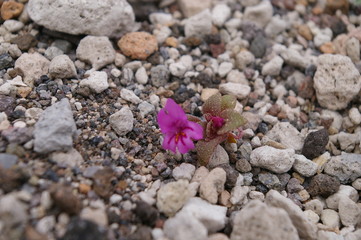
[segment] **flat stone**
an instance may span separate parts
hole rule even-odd
[[[158,44],[155,36],[152,35],[146,32],[131,32],[133,33],[128,33],[121,38],[118,42],[118,45],[123,54],[133,59],[145,60],[146,59],[153,53],[158,50]]]
[[[295,161],[293,165],[293,169],[297,172],[306,177],[310,177],[315,175],[318,169],[318,165],[312,161],[308,159],[302,155],[294,154]]]
[[[291,124],[288,122],[279,122],[268,132],[267,132],[266,136],[273,140],[282,144],[288,148],[295,149],[293,150],[297,151],[302,149],[304,139],[300,132]]]
[[[131,131],[132,131],[134,118],[132,111],[128,108],[127,107],[123,107],[122,109],[115,113],[110,116],[109,121],[109,122],[111,126],[118,135],[122,136],[126,134]]]
[[[325,225],[331,228],[339,228],[340,226],[340,220],[339,216],[337,212],[331,209],[324,209],[321,214],[321,220],[323,223]]]
[[[327,143],[328,143],[329,137],[327,130],[328,129],[323,128],[323,129],[313,132],[309,133],[306,138],[302,149],[302,154],[306,157],[310,159],[311,159],[315,158],[319,156],[325,151]]]

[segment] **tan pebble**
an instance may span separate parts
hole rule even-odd
[[[1,17],[5,20],[6,20],[17,17],[22,13],[24,6],[22,3],[20,3],[13,1],[7,1],[3,3],[1,7]]]
[[[88,185],[83,183],[80,183],[78,189],[79,187],[79,192],[83,194],[87,194],[90,190],[92,188]]]
[[[124,35],[118,42],[118,46],[124,55],[125,55],[133,59],[145,60],[148,57],[153,53],[158,50],[158,46],[156,37],[148,33],[144,32],[134,32]]]
[[[23,98],[25,98],[31,93],[32,89],[31,87],[18,87],[17,90],[17,95],[18,95]]]
[[[288,96],[286,102],[287,100],[287,104],[293,108],[297,107],[297,102],[298,104],[297,98],[293,96]]]
[[[224,192],[223,190],[219,196],[219,197],[218,201],[220,205],[228,207],[231,207],[232,205],[230,201],[231,195],[228,191],[224,190]]]
[[[323,13],[323,8],[320,7],[320,6],[316,6],[312,9],[312,13],[315,15],[319,15]]]
[[[307,25],[303,24],[304,25],[300,25],[298,28],[298,33],[307,40],[309,41],[313,39],[313,35],[311,31]]]
[[[301,198],[301,201],[304,202],[310,198],[310,196],[308,192],[304,189],[300,191],[299,190],[298,194]]]
[[[327,54],[331,54],[335,53],[335,48],[332,42],[327,42],[323,44],[320,47],[320,51],[323,53]]]
[[[165,40],[165,44],[168,46],[176,48],[178,45],[178,40],[174,37],[169,37]]]
[[[299,174],[297,172],[293,172],[292,175],[292,177],[297,179],[301,184],[303,184],[305,179],[303,178],[305,177],[303,177]]]

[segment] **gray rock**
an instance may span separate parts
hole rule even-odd
[[[360,60],[360,43],[358,39],[354,37],[350,37],[346,42],[346,47],[345,45],[346,51],[346,53],[349,58],[355,63],[359,62]]]
[[[316,198],[317,199],[313,199],[309,201],[304,204],[305,208],[305,210],[311,210],[317,214],[320,215],[323,209],[324,204],[318,199]]]
[[[261,167],[270,170],[276,173],[284,173],[290,170],[294,162],[294,149],[278,149],[268,146],[262,146],[252,151],[250,158],[251,158],[250,164],[254,166]]]
[[[281,53],[281,57],[283,58],[286,63],[292,66],[297,67],[303,69],[305,69],[309,63],[307,61],[297,50],[293,49],[288,49]]]
[[[300,208],[291,200],[283,196],[275,190],[271,190],[267,193],[265,201],[268,205],[284,209],[288,214],[291,219],[293,224],[296,228],[301,239],[305,239],[316,240],[317,229],[316,225],[315,225],[308,220]]]
[[[143,118],[144,117],[148,114],[155,111],[155,109],[154,105],[151,104],[146,101],[141,102],[138,106],[139,112],[140,110],[140,114]]]
[[[125,88],[122,88],[120,92],[120,96],[125,100],[135,104],[139,104],[141,101],[141,99],[136,95],[135,94],[133,91]]]
[[[270,2],[271,1],[262,1],[260,4],[253,6],[246,7],[244,13],[244,19],[256,23],[259,27],[263,27],[267,24],[268,24],[272,17],[273,13],[273,8]]]
[[[360,74],[352,62],[348,57],[341,55],[323,54],[318,57],[318,63],[317,70],[314,77],[314,86],[319,104],[322,106],[332,110],[338,110],[346,108],[349,102],[359,93],[361,86]]]
[[[102,71],[94,71],[90,73],[90,74],[87,78],[80,81],[79,85],[82,87],[87,87],[96,93],[100,93],[109,88],[108,79],[108,77],[106,73]]]
[[[49,47],[45,50],[44,55],[47,59],[51,60],[55,58],[57,56],[63,55],[65,53],[62,50],[54,46],[51,46]]]
[[[64,53],[68,53],[70,52],[72,48],[72,44],[68,41],[60,39],[57,39],[50,45],[59,49]]]
[[[60,166],[65,167],[69,166],[70,167],[80,166],[83,162],[84,161],[82,156],[81,155],[76,149],[73,148],[67,152],[56,152],[52,153],[49,157],[50,160],[55,162]]]
[[[36,52],[34,53],[26,53],[22,54],[16,61],[15,64],[15,68],[19,68],[22,72],[24,75],[23,79],[24,83],[31,87],[33,86],[35,80],[36,80],[41,77],[40,76],[48,74],[48,70],[49,66],[50,63],[48,59]]]
[[[81,40],[76,50],[76,54],[77,58],[85,62],[90,63],[95,70],[97,70],[103,67],[108,64],[113,63],[115,59],[115,51],[108,37],[102,36],[87,36]]]
[[[299,131],[292,125],[288,122],[279,122],[268,132],[267,132],[266,136],[272,140],[273,140],[280,143],[289,148],[291,148],[297,151],[302,149],[304,140],[303,137]]]
[[[221,168],[215,168],[201,181],[200,186],[199,193],[200,191],[200,196],[204,199],[213,204],[216,204],[218,200],[218,196],[224,189],[224,185],[226,181],[226,172]]]
[[[337,210],[339,206],[339,202],[342,197],[347,197],[351,199],[352,201],[357,202],[357,201],[359,198],[358,192],[353,187],[346,185],[341,185],[338,191],[334,194],[328,197],[326,200],[327,207],[331,209]]]
[[[324,169],[325,173],[329,174],[329,175],[337,177],[341,182],[342,183],[347,183],[347,182],[356,180],[357,178],[361,176],[361,154],[356,154],[342,153],[341,155],[332,157],[331,160],[326,163]]]
[[[281,184],[279,178],[275,175],[267,172],[265,173],[261,172],[258,176],[259,181],[267,187],[267,188],[271,189],[275,189],[280,188]]]
[[[195,172],[195,166],[191,164],[187,163],[183,163],[179,166],[174,168],[172,173],[173,177],[177,180],[181,179],[185,179],[189,181],[192,179],[193,175]]]
[[[270,240],[289,239],[298,240],[299,238],[297,231],[286,211],[280,208],[269,206],[265,204],[258,200],[253,200],[240,211],[236,213],[234,220],[233,229],[230,239],[233,240]]]
[[[109,121],[109,122],[111,126],[118,135],[122,136],[126,134],[131,131],[132,131],[134,118],[132,111],[127,107],[123,107],[122,109],[115,113],[110,116]]]
[[[4,153],[0,153],[0,168],[5,169],[11,168],[14,165],[18,162],[18,156],[11,154]]]
[[[297,172],[306,177],[310,177],[316,174],[318,167],[318,165],[314,162],[308,159],[302,155],[294,154],[295,161],[293,165],[293,169]]]
[[[159,66],[152,67],[151,70],[151,83],[156,87],[158,87],[163,86],[167,84],[169,79],[169,71],[167,67],[163,65],[157,65]]]
[[[4,54],[0,54],[0,70],[1,70],[13,67],[14,65],[14,61],[12,57],[8,54],[6,53],[2,53]]]
[[[54,57],[51,61],[49,67],[49,73],[50,77],[55,78],[61,78],[61,79],[65,78],[69,78],[76,77],[77,75],[76,69],[74,64],[70,58],[66,55],[61,55]]]
[[[241,205],[241,206],[247,203],[248,201],[247,194],[249,193],[250,189],[248,186],[236,186],[232,189],[230,201],[233,205]]]
[[[279,75],[283,65],[284,61],[281,57],[277,55],[277,56],[274,57],[262,67],[262,75],[278,76]]]
[[[71,149],[73,145],[73,139],[76,135],[76,126],[74,121],[72,112],[71,107],[67,98],[63,98],[60,102],[55,103],[51,106],[45,109],[41,116],[39,120],[35,125],[34,133],[34,149],[36,152],[44,154],[55,151],[67,151]]]
[[[339,201],[339,205],[338,208],[339,214],[341,221],[344,226],[354,226],[357,224],[361,217],[361,207],[356,203],[346,196],[342,196]]]
[[[208,166],[211,169],[216,167],[222,164],[228,164],[229,162],[229,158],[228,154],[222,146],[218,145],[217,146],[212,155],[209,161]]]
[[[10,19],[3,22],[3,26],[10,32],[16,32],[20,30],[24,27],[24,24],[22,22],[12,19]]]
[[[55,226],[56,222],[55,216],[53,215],[49,215],[51,216],[46,216],[39,220],[36,225],[36,230],[40,233],[44,234],[48,234],[51,230],[52,231]]]
[[[251,90],[250,86],[244,84],[228,82],[229,83],[224,83],[219,85],[219,89],[222,94],[228,94],[233,95],[239,99],[241,100],[247,98]]]
[[[207,9],[187,19],[184,27],[185,35],[186,37],[197,36],[203,36],[211,33],[212,27],[212,17],[210,11]]]
[[[331,228],[339,228],[340,226],[340,218],[337,212],[331,209],[324,209],[321,214],[321,220],[323,224]]]
[[[135,26],[135,19],[132,7],[124,0],[107,0],[103,1],[91,0],[87,0],[86,4],[81,1],[68,1],[60,2],[56,0],[31,0],[27,6],[27,11],[31,19],[38,24],[43,26],[49,29],[75,35],[82,34],[105,36],[113,36],[133,30]]]

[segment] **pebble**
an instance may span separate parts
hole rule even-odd
[[[228,94],[236,96],[239,100],[245,99],[249,94],[251,91],[251,90],[250,86],[238,83],[227,82],[229,83],[224,83],[219,85],[219,91],[223,94]]]
[[[266,35],[272,37],[278,36],[280,34],[287,28],[288,23],[279,16],[280,15],[276,15],[272,17],[269,23],[267,23],[265,30]]]
[[[147,102],[148,101],[145,101],[141,102],[138,106],[138,108],[140,112],[141,117],[145,117],[150,113],[151,113],[155,111],[155,109],[154,105]]]
[[[331,228],[339,228],[340,226],[340,220],[339,216],[337,212],[331,209],[323,209],[321,215],[321,220],[323,224]]]
[[[6,20],[17,17],[21,14],[24,8],[24,4],[22,3],[17,2],[13,1],[6,1],[2,3],[1,8],[1,18],[4,20]]]
[[[339,201],[338,210],[341,221],[341,223],[345,226],[354,226],[358,223],[361,216],[361,207],[356,203],[346,196],[342,196]]]
[[[273,12],[273,8],[270,2],[271,1],[263,1],[257,5],[253,6],[249,6],[245,8],[244,13],[244,19],[251,22],[256,23],[259,27],[263,28],[265,25],[269,23],[272,18]]]
[[[59,5],[56,0],[35,0],[29,2],[27,6],[27,11],[30,17],[34,22],[51,30],[62,32],[74,35],[82,35],[82,34],[98,36],[115,36],[132,30],[136,28],[134,12],[131,6],[126,0],[121,0],[101,2],[94,0],[87,1],[87,5],[80,2],[66,2]],[[53,6],[57,6],[57,11],[54,12]],[[104,16],[101,18],[97,17],[99,16]],[[58,20],[62,18],[62,22]]]
[[[361,190],[361,178],[356,179],[354,182],[353,180],[352,187],[359,191]]]
[[[311,177],[315,175],[318,169],[318,165],[312,161],[311,161],[302,155],[294,154],[295,161],[293,165],[293,170],[294,170],[302,175],[306,177]]]
[[[132,59],[146,60],[151,54],[158,50],[158,45],[156,37],[146,32],[131,32],[133,33],[128,33],[121,38],[118,42],[118,46],[124,55],[129,57]]]
[[[52,153],[49,157],[49,161],[50,160],[57,163],[58,165],[62,167],[66,167],[68,166],[72,168],[78,166],[80,166],[84,161],[83,157],[81,155],[76,149],[72,148],[67,152],[56,152]]]
[[[44,55],[47,59],[51,60],[55,58],[57,56],[63,55],[65,53],[62,50],[54,46],[51,46],[49,47],[45,50]]]
[[[326,163],[324,171],[328,174],[336,177],[343,183],[356,180],[357,178],[361,176],[361,154],[356,154],[342,153],[341,155],[332,157],[331,160]]]
[[[236,212],[233,222],[233,229],[230,238],[231,240],[248,239],[299,239],[297,231],[290,218],[286,212],[282,209],[276,207],[268,206],[264,203],[258,200],[253,200],[248,204],[240,211]],[[252,226],[262,226],[262,228],[254,227]]]
[[[148,80],[148,76],[145,68],[144,67],[140,67],[136,72],[135,74],[135,78],[138,83],[143,85],[147,84]]]
[[[346,52],[347,56],[351,59],[351,61],[355,63],[360,61],[360,44],[359,40],[354,37],[350,37],[346,42]]]
[[[8,54],[6,53],[2,53],[4,54],[0,54],[0,70],[1,70],[13,67],[14,65],[14,61],[12,57]]]
[[[24,26],[25,25],[21,22],[16,20],[10,19],[11,20],[6,20],[3,24],[3,25],[8,31],[14,33],[12,32],[17,32],[23,28]]]
[[[133,130],[133,126],[134,118],[132,111],[127,107],[123,107],[122,109],[115,113],[111,115],[109,119],[109,123],[110,125],[113,129],[119,136],[123,136],[127,134],[129,132]]]
[[[16,155],[4,153],[0,153],[0,168],[4,169],[8,169],[15,165],[18,161],[18,157]]]
[[[304,204],[305,210],[310,210],[314,212],[318,215],[321,215],[322,211],[324,207],[324,203],[322,203],[319,199],[315,198],[317,199],[313,199],[309,201]]]
[[[36,229],[39,233],[46,234],[52,231],[55,226],[56,222],[55,216],[51,215],[52,216],[47,216],[39,220],[37,224],[36,225]]]
[[[64,240],[81,239],[83,238],[89,240],[105,240],[104,234],[95,222],[90,220],[86,220],[78,217],[73,217],[67,227],[66,231],[62,239]]]
[[[229,240],[228,236],[222,233],[214,233],[216,234],[212,234],[208,236],[207,240]]]
[[[100,93],[104,91],[109,88],[108,79],[108,78],[107,74],[103,71],[94,71],[90,73],[88,77],[80,81],[79,85],[82,87],[87,87],[96,93]]]
[[[204,199],[213,204],[216,204],[218,200],[218,196],[224,189],[224,185],[226,181],[226,172],[221,168],[216,167],[211,172],[210,170],[209,174],[202,179],[200,183],[200,190],[199,188],[200,197]]]
[[[36,46],[38,42],[37,40],[32,34],[26,33],[27,34],[19,35],[14,38],[12,38],[10,42],[13,44],[16,44],[19,49],[25,51],[29,50],[29,49],[34,47]]]
[[[255,61],[255,57],[250,51],[246,51],[246,50],[244,51],[240,51],[236,56],[236,65],[239,70],[245,70],[246,67]]]
[[[291,124],[288,122],[279,122],[269,131],[267,132],[266,136],[270,139],[280,143],[288,148],[289,148],[293,149],[297,151],[302,149],[303,143],[303,137],[299,131]]]
[[[41,77],[43,75],[47,75],[48,73],[49,65],[50,63],[48,59],[38,53],[34,52],[36,53],[25,53],[20,56],[16,61],[15,64],[15,68],[19,68],[22,72],[24,76],[23,75],[23,79],[24,83],[31,87],[34,85],[34,81]]]
[[[212,27],[212,16],[209,10],[207,9],[187,19],[184,27],[185,37],[203,36],[211,33]]]
[[[153,86],[158,87],[165,86],[168,82],[170,76],[169,75],[169,71],[167,67],[163,65],[158,65],[156,66],[151,68],[151,82]]]
[[[267,47],[267,40],[263,34],[262,33],[258,33],[251,43],[249,50],[253,53],[256,58],[261,58],[265,55]]]
[[[353,124],[358,125],[361,123],[361,114],[357,108],[355,107],[354,107],[350,109],[348,115]]]
[[[85,208],[84,207],[80,213],[80,218],[87,220],[92,221],[98,225],[104,227],[108,225],[108,218],[106,214],[104,209],[101,208],[95,209],[88,207]]]
[[[340,183],[337,178],[330,176],[326,174],[318,174],[312,178],[307,190],[311,196],[320,196],[327,197],[335,193],[339,190],[340,184]]]
[[[281,185],[279,178],[274,174],[268,173],[264,173],[260,172],[262,173],[258,174],[258,180],[268,188],[271,189],[279,189]]]
[[[252,169],[252,167],[248,160],[244,158],[239,158],[241,159],[238,159],[235,166],[236,170],[240,171],[242,173],[250,172]]]
[[[192,179],[193,175],[195,172],[195,166],[191,164],[186,163],[182,163],[181,165],[173,169],[172,174],[173,178],[177,180],[181,179],[185,179],[189,181]]]
[[[196,182],[201,183],[202,180],[209,174],[209,170],[206,167],[202,166],[198,168],[197,168],[192,178],[191,182]]]
[[[188,18],[201,12],[206,9],[210,8],[212,4],[212,1],[210,0],[205,0],[201,2],[198,2],[190,0],[179,0],[178,3],[178,7],[179,5],[180,9],[185,17]]]
[[[240,70],[232,69],[227,75],[227,79],[226,77],[227,82],[240,83],[245,85],[249,85],[249,83],[244,74],[245,73],[238,71]]]
[[[188,200],[190,197],[190,193],[188,188],[189,184],[187,180],[182,179],[175,182],[173,182],[169,183],[163,186],[158,190],[157,197],[157,202],[156,204],[159,211],[170,217],[175,215],[184,205]]]
[[[315,87],[318,102],[321,106],[333,110],[340,110],[346,108],[349,102],[357,95],[361,88],[360,74],[352,62],[348,57],[337,54],[336,55],[326,54],[318,56],[318,63],[317,70],[314,77],[314,89]]]
[[[306,138],[302,149],[302,154],[306,157],[310,159],[313,159],[319,156],[323,153],[325,152],[326,146],[329,140],[329,136],[327,131],[326,129],[322,129],[317,131],[309,133]]]
[[[222,78],[226,77],[227,74],[232,70],[233,66],[234,65],[230,62],[222,62],[219,66],[217,74]]]
[[[280,74],[284,61],[280,56],[276,56],[274,57],[262,67],[262,75],[278,76]]]
[[[120,96],[125,100],[135,104],[139,104],[141,101],[141,100],[137,95],[136,96],[134,92],[125,88],[122,88],[120,92]]]
[[[212,10],[212,20],[213,24],[219,27],[223,26],[223,25],[226,21],[231,15],[231,9],[225,4],[216,4]]]
[[[297,50],[293,49],[287,49],[281,53],[281,57],[284,59],[285,63],[289,64],[289,65],[303,69],[305,69],[308,65],[309,64],[308,62]]]
[[[62,100],[45,109],[41,116],[39,120],[35,125],[34,133],[34,151],[44,154],[54,151],[66,151],[71,149],[73,145],[73,139],[76,135],[76,126],[74,121],[72,112],[70,104],[68,98],[63,98]]]
[[[76,77],[77,75],[76,69],[74,64],[71,60],[67,55],[61,55],[54,57],[51,61],[49,67],[49,73],[50,77],[55,78],[69,78]]]
[[[212,169],[220,165],[224,164],[228,164],[229,162],[229,158],[228,154],[222,146],[218,145],[217,146],[214,151],[209,161],[207,166],[211,169]]]
[[[339,202],[342,197],[347,197],[351,199],[352,201],[357,202],[359,198],[358,192],[353,187],[346,185],[341,185],[338,191],[334,194],[328,197],[326,200],[327,207],[331,209],[337,210],[339,206]]]
[[[86,36],[80,41],[76,50],[76,57],[80,60],[85,62],[90,63],[95,70],[99,70],[106,65],[114,62],[115,58],[115,51],[108,37],[102,36]]]
[[[247,195],[249,193],[250,189],[248,186],[235,186],[232,190],[231,194],[231,198],[228,200],[234,205],[241,205],[241,206],[247,203],[248,202]]]
[[[319,222],[320,218],[314,211],[310,210],[305,210],[304,213],[309,221],[313,223],[313,224],[317,224]]]
[[[306,239],[316,239],[317,227],[310,222],[299,207],[295,205],[293,201],[283,196],[278,192],[274,190],[270,190],[266,195],[265,203],[271,206],[281,208],[285,210],[288,214],[293,224],[296,228],[300,237]]]

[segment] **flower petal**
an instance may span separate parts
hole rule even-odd
[[[194,145],[193,141],[187,136],[185,137],[183,137],[179,140],[177,145],[179,152],[183,154],[188,152],[189,150],[194,149],[195,146]]]
[[[172,118],[178,120],[187,120],[187,117],[184,111],[174,100],[169,98],[164,108],[167,114]]]
[[[163,148],[166,149],[170,150],[175,153],[176,153],[176,148],[175,135],[169,134],[165,134],[164,139],[162,145]]]
[[[160,128],[162,132],[163,133],[174,132],[174,119],[168,114],[165,113],[167,112],[163,109],[158,113],[157,117],[157,121]]]
[[[203,127],[200,125],[194,122],[188,121],[187,126],[184,130],[183,132],[190,138],[194,140],[199,140],[203,138]]]

